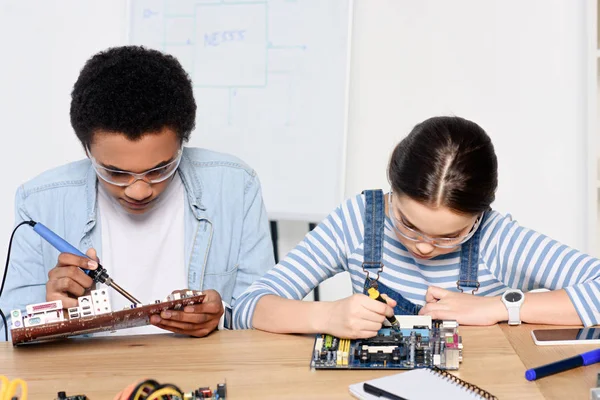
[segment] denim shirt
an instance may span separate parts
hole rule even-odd
[[[194,290],[214,289],[219,292],[223,300],[233,306],[237,297],[275,264],[268,220],[262,197],[260,183],[255,172],[235,157],[198,148],[185,148],[178,171],[183,182],[185,193],[185,270],[188,277],[188,288]],[[95,248],[102,263],[101,228],[97,212],[97,176],[88,159],[68,164],[46,172],[18,188],[15,201],[16,223],[29,219],[42,223],[84,253],[90,248]],[[10,324],[9,314],[12,309],[21,309],[24,315],[26,305],[46,301],[46,284],[49,271],[56,265],[59,252],[34,232],[30,227],[25,225],[19,228],[14,236],[6,282],[0,305]],[[165,288],[166,293],[183,288]],[[104,265],[109,275],[111,265]]]

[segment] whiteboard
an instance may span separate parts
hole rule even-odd
[[[132,0],[130,4],[129,43],[158,49],[177,57],[192,79],[198,108],[196,128],[188,144],[235,155],[255,169],[261,181],[264,199],[270,219],[320,221],[344,199],[345,161],[352,0],[270,0],[266,1]]]

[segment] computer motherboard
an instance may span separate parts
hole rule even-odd
[[[24,313],[19,309],[11,310],[11,333],[13,345],[41,342],[73,336],[106,331],[111,331],[148,325],[151,315],[159,314],[163,311],[171,309],[179,310],[189,305],[202,303],[205,295],[198,291],[182,291],[170,294],[163,301],[157,300],[148,304],[133,304],[118,311],[113,311],[110,302],[106,289],[91,290],[91,295],[82,296],[78,298],[78,307],[68,308],[68,313],[64,312],[62,300],[58,300],[35,304],[27,305]]]
[[[364,339],[343,339],[327,334],[318,335],[315,340],[310,368],[317,369],[408,369],[432,367],[448,370],[457,370],[462,359],[462,341],[459,335],[457,321],[451,320],[433,320],[427,316],[396,316],[400,324],[399,330],[384,326],[375,337]]]

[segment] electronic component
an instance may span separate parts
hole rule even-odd
[[[181,294],[178,292],[171,294],[167,297],[170,300],[177,300],[181,299]]]
[[[47,323],[64,321],[62,305],[62,300],[46,302],[26,306],[27,315],[23,316],[20,310],[11,310],[11,329],[18,329],[24,327],[30,327],[42,325]]]
[[[199,304],[204,300],[204,295],[200,292],[194,292],[199,294],[193,297],[187,297],[183,299],[145,305],[135,304],[130,308],[106,313],[94,314],[92,296],[83,296],[79,298],[79,307],[74,307],[69,310],[69,319],[58,321],[55,315],[51,315],[47,321],[45,311],[23,317],[23,327],[11,329],[13,346],[25,343],[64,338],[81,334],[116,330],[148,325],[151,315],[159,314],[166,310],[183,308],[188,305]],[[54,310],[47,313],[55,313]]]
[[[88,295],[89,296],[82,296],[78,298],[78,301],[80,312],[81,317],[86,317],[95,315],[93,304],[92,297]]]
[[[198,400],[203,399],[222,400],[226,400],[226,383],[218,383],[216,388],[213,392],[209,387],[201,387],[195,390],[190,392],[184,393],[183,398],[185,400]]]
[[[56,301],[53,301],[35,304],[26,306],[26,311],[28,315],[36,314],[41,312],[58,311],[62,312],[63,306],[61,299]]]
[[[75,319],[80,317],[81,316],[81,312],[79,307],[73,307],[68,309],[68,315],[69,319]]]
[[[109,298],[106,289],[99,289],[91,291],[92,301],[93,299],[94,314],[97,315],[104,314],[112,312]]]
[[[216,398],[219,399],[225,399],[226,397],[226,383],[219,383],[218,385],[217,383]]]
[[[311,356],[311,367],[315,369],[410,369],[436,366],[441,369],[457,370],[462,359],[462,342],[458,332],[459,325],[454,321],[432,321],[431,317],[421,316],[396,316],[401,329],[397,330],[387,327],[382,328],[375,337],[355,340],[343,339],[324,334],[316,336],[314,347]]]
[[[45,324],[46,320],[45,319],[45,313],[41,312],[36,314],[29,315],[25,318],[23,319],[24,325],[25,327],[29,327],[41,325]]]
[[[199,400],[203,399],[220,400],[226,400],[226,383],[219,383],[214,391],[210,387],[206,386],[184,393],[177,385],[169,383],[161,384],[157,381],[153,379],[146,379],[146,380],[135,382],[119,393],[113,400],[160,400],[164,399],[177,400]]]
[[[20,328],[24,326],[23,323],[23,318],[22,314],[20,310],[12,310],[10,316],[11,314],[11,329]]]

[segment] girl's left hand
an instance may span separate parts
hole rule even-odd
[[[420,310],[419,315],[428,315],[435,319],[450,319],[455,320],[462,325],[492,325],[502,321],[508,320],[508,313],[506,308],[502,301],[500,296],[490,297],[480,296],[476,296],[470,293],[459,293],[433,286],[429,286],[426,295],[426,305]]]

